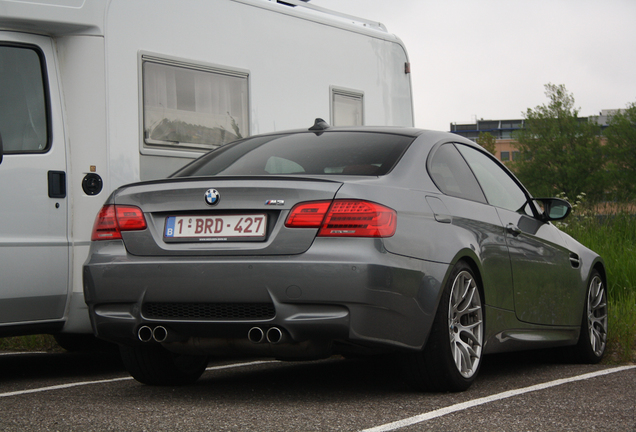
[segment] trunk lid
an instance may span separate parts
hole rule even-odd
[[[332,200],[343,182],[326,179],[259,177],[227,178],[172,179],[131,185],[117,190],[111,203],[118,205],[130,205],[142,208],[148,227],[142,231],[123,231],[122,236],[127,251],[132,255],[147,256],[220,255],[279,255],[300,254],[310,247],[319,229],[313,228],[286,228],[284,224],[291,208],[298,203],[309,201]]]

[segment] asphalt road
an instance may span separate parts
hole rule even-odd
[[[347,360],[336,358],[316,362],[292,363],[249,359],[212,361],[209,369],[195,385],[183,387],[152,387],[141,385],[130,378],[114,355],[63,354],[0,354],[0,431],[361,431],[365,430],[384,431],[636,431],[636,370],[635,366],[573,365],[563,362],[549,351],[486,357],[479,377],[468,391],[461,393],[420,393],[412,391],[404,380],[397,364],[391,358],[374,361]]]

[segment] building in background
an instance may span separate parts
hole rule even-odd
[[[450,123],[450,132],[457,134],[472,140],[476,141],[480,133],[488,132],[495,138],[496,151],[495,156],[500,160],[504,162],[515,160],[519,154],[517,143],[514,138],[515,131],[523,128],[525,119],[490,120],[479,119],[476,123],[464,124]],[[596,121],[603,128],[607,127],[609,119],[612,115],[620,111],[616,109],[607,109],[601,111],[599,116],[581,117],[579,121]]]

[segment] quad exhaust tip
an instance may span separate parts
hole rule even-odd
[[[267,337],[267,341],[272,344],[276,344],[281,342],[283,338],[283,333],[280,329],[276,327],[271,327],[273,328],[268,329],[266,336]]]
[[[151,328],[147,326],[143,326],[141,327],[140,327],[137,333],[139,340],[143,342],[148,342],[152,340],[152,333],[153,333]]]
[[[286,336],[283,330],[277,327],[272,327],[265,331],[259,327],[252,327],[248,332],[247,337],[249,341],[256,344],[265,342],[266,341],[271,344],[278,344],[285,340]],[[157,326],[153,328],[144,324],[138,329],[137,334],[138,339],[142,342],[149,342],[154,341],[160,343],[165,342],[169,336],[168,330],[163,326]]]
[[[248,340],[254,343],[260,343],[264,341],[265,335],[264,331],[260,328],[258,327],[252,327],[248,332]]]
[[[266,330],[266,331],[258,327],[252,327],[248,332],[248,340],[254,343],[261,343],[266,341],[271,344],[277,344],[281,342],[285,339],[285,333],[280,328],[276,327],[272,327]]]
[[[168,335],[168,332],[166,328],[162,326],[156,326],[152,332],[153,339],[157,342],[163,342],[167,339]]]
[[[158,326],[153,329],[153,328],[144,325],[139,328],[137,333],[138,339],[142,342],[148,342],[152,341],[161,342],[165,342],[168,337],[168,330],[162,326]]]

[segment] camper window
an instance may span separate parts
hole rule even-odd
[[[1,45],[0,50],[0,132],[2,136],[4,154],[27,153],[41,153],[49,150],[49,135],[47,131],[47,107],[45,95],[45,84],[41,59],[41,53],[33,47],[21,45]]]
[[[162,62],[155,59],[151,61],[144,59],[142,64],[143,84],[143,98],[144,140],[146,146],[185,149],[212,149],[248,135],[248,74],[214,69],[201,66],[170,61]]]
[[[363,97],[363,93],[350,90],[342,89],[331,87],[331,111],[332,115],[331,124],[334,126],[360,126],[364,124]]]

